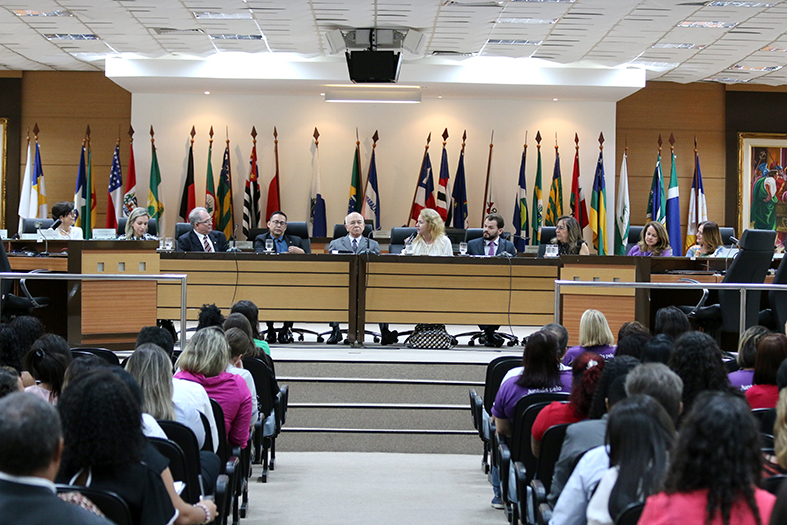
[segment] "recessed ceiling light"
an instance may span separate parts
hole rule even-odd
[[[210,93],[210,91],[205,91],[204,93],[205,95],[209,95]]]
[[[48,11],[48,12],[32,10],[17,9],[13,11],[17,16],[32,17],[56,17],[73,16],[70,12],[66,10],[60,10]]]
[[[193,12],[194,17],[197,19],[226,19],[224,20],[233,19],[252,19],[251,13],[232,13],[210,12]]]
[[[750,79],[735,78],[727,77],[710,77],[702,80],[706,81],[722,83],[744,83],[749,82]]]
[[[43,34],[44,37],[49,40],[99,40],[98,36],[94,34]]]
[[[707,47],[707,45],[694,44],[686,43],[660,43],[652,45],[652,48],[667,49],[695,49],[699,50],[703,49]]]
[[[719,28],[728,29],[736,27],[738,24],[735,22],[707,21],[683,21],[678,24],[677,27],[686,28]]]
[[[680,63],[673,63],[650,61],[633,61],[628,64],[650,70],[661,71],[672,69],[680,66]]]
[[[706,6],[713,7],[737,7],[760,8],[768,8],[776,5],[772,3],[767,3],[748,1],[744,1],[736,0],[738,1],[724,0],[716,0],[716,1],[707,2]]]
[[[551,100],[555,101],[558,101],[558,98],[554,98]]]
[[[228,34],[218,34],[216,35],[209,35],[210,39],[227,40],[261,40],[263,39],[262,35],[250,35]]]
[[[324,98],[325,94],[324,92],[319,94],[321,95],[319,96],[323,96]]]
[[[521,40],[501,39],[491,39],[487,41],[487,44],[494,45],[528,45],[537,46],[541,45],[542,41]]]
[[[440,99],[444,98],[441,96],[436,97],[439,99]]]
[[[558,20],[557,18],[551,19],[525,18],[502,18],[497,21],[498,23],[521,24],[555,24]]]
[[[780,69],[784,66],[763,66],[757,67],[751,66],[735,65],[728,68],[728,70],[739,71],[767,71],[765,72],[775,71]]]

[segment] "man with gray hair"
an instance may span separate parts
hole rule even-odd
[[[14,393],[0,400],[0,516],[5,516],[8,521],[28,525],[69,525],[73,524],[110,525],[109,521],[77,506],[65,502],[56,496],[54,480],[59,469],[63,448],[62,432],[58,413],[53,406],[41,399],[30,394]]]
[[[683,382],[681,378],[667,366],[661,363],[647,363],[638,366],[627,375],[625,382],[625,389],[628,396],[639,394],[651,396],[663,406],[673,421],[676,422],[682,411],[683,406],[682,402]]]
[[[228,248],[228,243],[225,234],[222,232],[213,230],[213,221],[211,216],[204,207],[196,207],[189,214],[189,221],[192,227],[192,230],[180,236],[177,240],[179,251],[190,252],[226,252]]]

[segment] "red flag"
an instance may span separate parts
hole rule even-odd
[[[270,219],[271,214],[281,209],[280,204],[279,172],[278,153],[278,148],[277,131],[275,127],[274,130],[275,175],[269,183],[266,212],[266,221]]]
[[[589,217],[586,202],[583,191],[580,185],[579,158],[578,151],[579,153],[578,138],[575,133],[576,149],[574,163],[570,202],[572,211],[571,214],[578,222],[581,229],[589,225]]]

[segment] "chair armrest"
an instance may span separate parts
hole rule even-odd
[[[546,502],[547,494],[544,486],[542,480],[532,480],[530,485],[533,493],[534,503],[539,504]]]
[[[540,504],[538,509],[539,513],[539,517],[540,519],[536,521],[537,525],[547,525],[552,518],[553,508],[547,503]]]
[[[527,520],[531,513],[527,509],[532,506],[528,496],[527,473],[523,462],[517,461],[514,465],[514,474],[515,478],[514,483],[517,493],[517,502],[519,515],[523,523],[527,523]]]
[[[42,307],[34,299],[28,290],[26,286],[26,279],[22,278],[24,279],[20,279],[20,288],[28,300],[30,300],[34,308]],[[49,273],[49,269],[35,269],[27,273]]]
[[[501,443],[498,447],[499,460],[498,467],[498,474],[500,482],[501,498],[503,502],[508,502],[508,485],[509,471],[511,459],[511,455],[510,450],[507,444]]]
[[[690,316],[695,315],[698,310],[705,304],[708,298],[709,294],[709,289],[703,289],[703,294],[700,300],[694,308],[688,315]],[[700,282],[696,280],[687,278],[682,278],[677,281],[680,282],[686,282],[696,284],[700,284]]]

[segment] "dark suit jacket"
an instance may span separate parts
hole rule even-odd
[[[192,230],[178,238],[178,250],[186,252],[204,252],[204,248],[195,232]],[[213,231],[209,232],[208,236],[212,243],[215,252],[226,252],[228,248],[228,242],[223,232],[217,231]]]
[[[303,241],[300,237],[285,234],[282,236],[289,246],[295,246],[303,249],[305,253],[311,253],[309,244]],[[265,252],[265,241],[270,238],[272,238],[269,232],[257,236],[254,242],[255,252]]]
[[[72,504],[66,503],[55,495],[52,491],[45,487],[0,480],[0,512],[4,522],[37,525],[41,524],[64,525],[82,524],[87,525],[111,525],[110,521]]]
[[[369,253],[379,255],[380,253],[379,243],[377,241],[361,236],[358,240],[358,248],[356,253]],[[352,243],[348,235],[334,240],[329,244],[329,252],[336,250],[342,252],[352,252]]]
[[[468,255],[486,255],[485,244],[483,237],[480,237],[468,242]],[[497,242],[497,247],[496,256],[506,252],[513,256],[515,256],[517,252],[514,244],[510,241],[506,240],[499,236]]]

